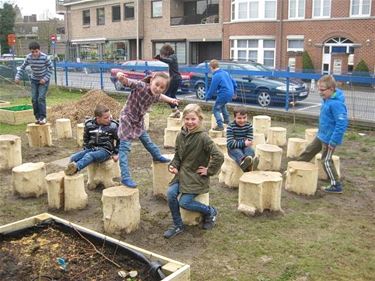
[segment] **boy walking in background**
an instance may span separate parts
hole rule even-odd
[[[209,65],[212,72],[213,72],[211,84],[206,94],[205,99],[206,101],[210,99],[216,92],[217,96],[213,109],[213,113],[215,117],[217,125],[213,130],[221,131],[225,130],[224,129],[223,123],[229,124],[229,114],[227,109],[226,104],[231,101],[233,97],[237,87],[236,83],[227,72],[219,68],[219,62],[215,59],[210,61]],[[221,114],[223,115],[224,120],[222,119]]]
[[[16,74],[15,79],[15,83],[19,85],[20,78],[26,67],[30,65],[31,71],[31,91],[33,110],[36,121],[35,122],[36,124],[40,124],[42,125],[46,123],[46,95],[48,88],[53,69],[53,65],[48,56],[40,51],[40,47],[39,43],[35,42],[30,42],[29,47],[31,53],[27,55],[23,63],[20,67]]]
[[[251,171],[256,169],[259,161],[255,154],[253,146],[253,128],[252,124],[248,122],[247,112],[245,108],[241,107],[235,107],[233,111],[234,115],[234,121],[228,125],[226,134],[227,138],[227,144],[228,154],[241,168],[244,172]]]

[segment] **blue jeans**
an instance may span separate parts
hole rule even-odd
[[[121,172],[121,176],[122,180],[131,178],[128,165],[128,154],[130,153],[131,149],[131,145],[132,141],[130,140],[120,140],[119,153],[120,166]],[[146,149],[152,155],[153,159],[159,159],[162,155],[158,146],[153,143],[150,137],[146,131],[144,131],[139,138],[141,142]]]
[[[232,159],[236,161],[236,163],[240,164],[244,157],[249,156],[254,157],[255,153],[253,148],[251,147],[246,147],[242,148],[228,149],[228,154]]]
[[[194,198],[199,194],[182,193],[179,202],[178,199],[178,195],[180,194],[179,185],[179,181],[169,186],[167,194],[168,205],[170,209],[172,216],[173,222],[175,226],[182,227],[183,224],[180,212],[180,207],[188,210],[202,213],[205,217],[211,214],[211,207],[194,200]]]
[[[226,102],[220,102],[216,101],[214,106],[213,109],[213,113],[215,117],[218,127],[223,127],[223,120],[221,116],[221,112],[222,114],[224,119],[224,123],[228,124],[230,119],[228,111],[226,106]]]
[[[31,92],[32,98],[33,112],[36,119],[39,120],[45,118],[46,118],[46,94],[48,89],[49,83],[50,82],[46,82],[44,85],[39,83],[39,81],[33,80],[31,80]]]
[[[92,149],[87,149],[80,151],[76,153],[71,156],[71,162],[75,162],[77,165],[77,169],[80,170],[84,169],[84,168],[92,163],[97,162],[101,162],[105,161],[110,158],[111,154],[107,151],[103,149],[98,149],[90,148]]]

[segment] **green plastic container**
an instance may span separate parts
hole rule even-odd
[[[4,107],[0,108],[3,110],[16,111],[21,111],[28,110],[32,109],[32,106],[30,105],[16,105],[18,106]]]

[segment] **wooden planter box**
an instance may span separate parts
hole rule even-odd
[[[35,118],[33,113],[33,109],[32,106],[28,105],[21,105],[17,106],[5,107],[0,107],[0,123],[3,123],[12,125],[16,125],[20,124],[33,122]]]
[[[10,102],[5,101],[1,100],[0,101],[0,108],[3,107],[5,107],[10,106]]]
[[[47,213],[44,213],[39,215],[31,217],[15,222],[6,225],[0,226],[0,234],[7,235],[5,234],[9,233],[22,230],[39,224],[45,222],[52,220],[57,223],[62,224],[68,228],[75,229],[83,233],[86,233],[104,241],[112,243],[120,247],[124,247],[137,252],[144,255],[148,259],[152,262],[157,261],[161,264],[162,271],[166,277],[161,280],[164,281],[190,281],[190,266],[168,258],[137,247],[94,231],[83,227]]]

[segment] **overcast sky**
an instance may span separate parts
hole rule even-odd
[[[38,20],[47,19],[46,17],[54,18],[56,14],[55,9],[55,0],[14,0],[8,2],[12,3],[17,4],[20,9],[23,16],[27,15],[36,14],[37,14],[38,18]]]

